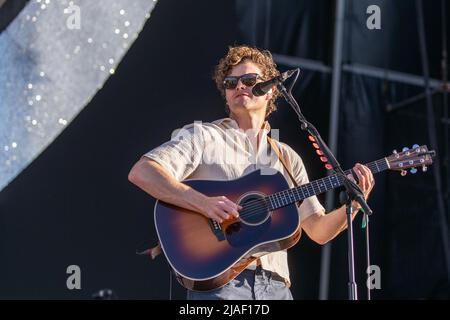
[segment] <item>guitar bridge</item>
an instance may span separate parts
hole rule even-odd
[[[212,219],[207,219],[209,220],[209,224],[212,230],[212,231],[219,241],[221,241],[225,240],[225,237],[223,232],[219,223]]]

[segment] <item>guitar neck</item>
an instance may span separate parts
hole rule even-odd
[[[324,178],[319,179],[297,187],[278,192],[266,197],[267,202],[271,211],[305,199],[328,191],[341,186],[344,184],[343,178],[337,174],[333,174]],[[388,161],[384,158],[379,160],[371,162],[365,165],[375,174],[389,169]],[[351,170],[345,171],[345,175],[352,174]]]

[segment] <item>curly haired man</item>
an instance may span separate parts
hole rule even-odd
[[[254,96],[251,91],[255,84],[271,79],[279,74],[270,52],[249,46],[242,45],[230,47],[225,57],[221,59],[215,70],[214,79],[225,100],[228,117],[208,123],[186,125],[183,129],[185,139],[175,138],[148,152],[135,164],[129,174],[129,180],[152,196],[165,202],[190,210],[221,223],[231,218],[239,217],[240,206],[224,196],[209,197],[183,183],[186,179],[233,180],[258,169],[274,169],[282,173],[292,188],[293,184],[289,176],[293,177],[298,185],[309,183],[308,176],[301,158],[292,148],[283,143],[275,142],[289,167],[284,166],[278,161],[267,161],[271,146],[267,138],[270,127],[267,117],[276,110],[275,100],[279,95],[275,86],[266,95]],[[261,256],[227,284],[214,290],[203,292],[188,290],[188,299],[292,299],[286,249]],[[304,199],[299,208],[300,226],[312,240],[320,244],[324,244],[333,239],[346,228],[346,217],[345,208],[341,207],[326,214],[324,209],[315,196]],[[370,169],[357,163],[353,168],[358,177],[360,187],[367,198],[374,185],[374,179]],[[355,215],[360,207],[354,203]]]

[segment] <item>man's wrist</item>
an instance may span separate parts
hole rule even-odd
[[[358,211],[362,208],[360,204],[356,201],[352,201],[352,210],[356,212],[357,211]]]

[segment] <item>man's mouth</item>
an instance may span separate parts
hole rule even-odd
[[[239,94],[238,94],[234,97],[237,98],[243,96],[251,97],[250,96],[250,95],[245,93],[241,93]]]

